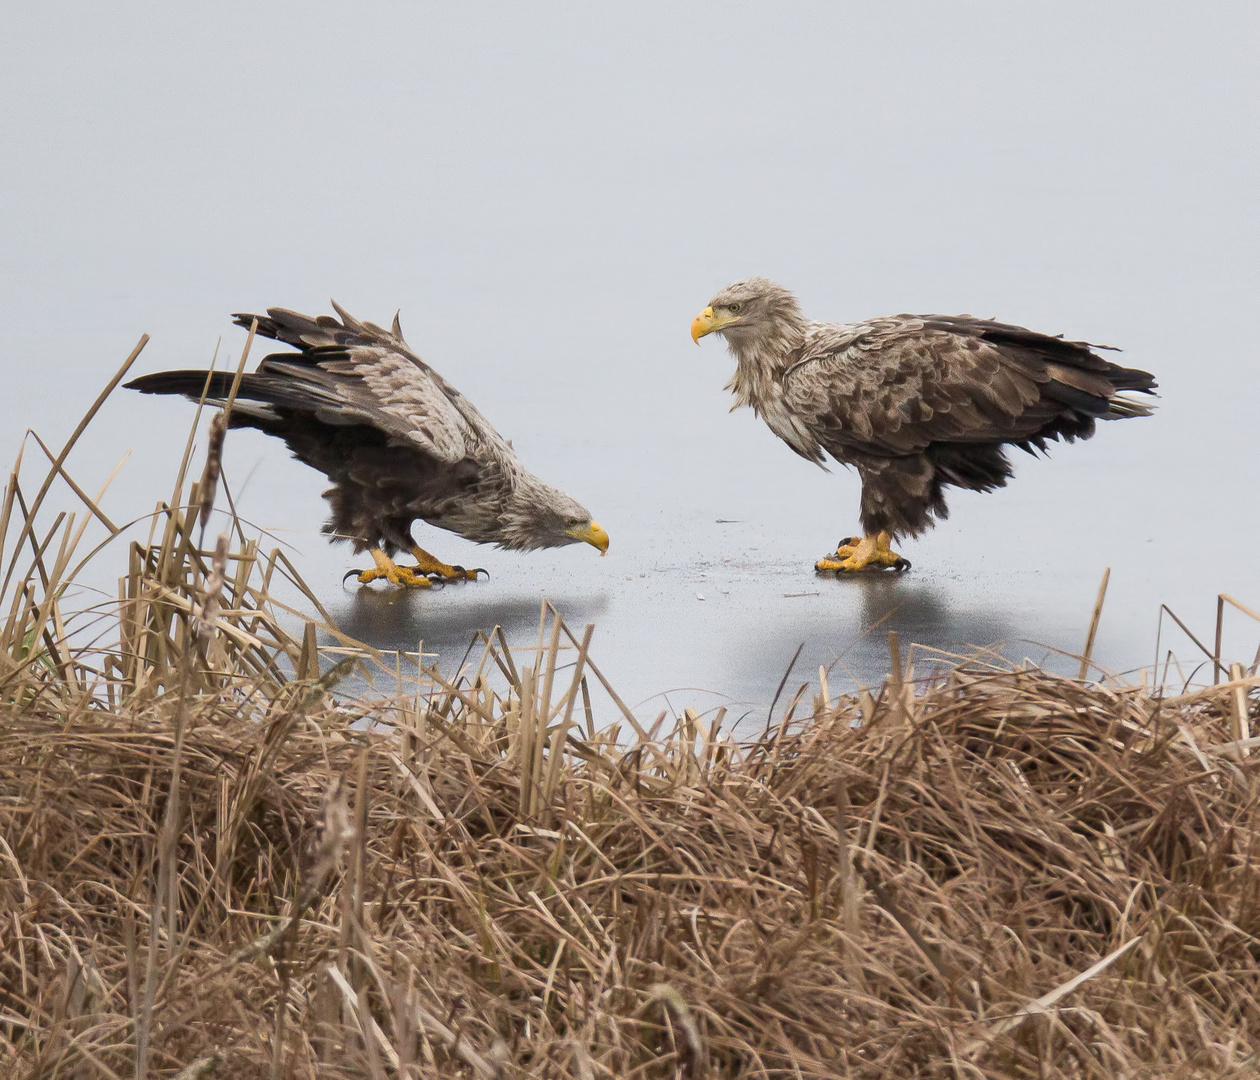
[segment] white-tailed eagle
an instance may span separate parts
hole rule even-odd
[[[396,316],[391,331],[355,319],[334,303],[341,321],[329,315],[314,318],[276,307],[265,316],[235,314],[236,323],[248,329],[257,318],[257,333],[295,347],[298,351],[270,355],[241,380],[230,414],[230,427],[250,426],[283,439],[297,459],[325,474],[334,484],[325,494],[332,511],[324,530],[334,541],[350,539],[356,552],[370,551],[376,567],[356,573],[362,584],[383,578],[397,585],[428,587],[435,581],[475,580],[479,571],[443,563],[415,544],[410,528],[418,519],[476,542],[522,551],[585,542],[606,553],[609,537],[580,503],[529,473],[510,445],[463,395],[417,355],[405,342]],[[187,370],[150,374],[126,384],[144,393],[177,394],[222,405],[229,395],[234,373]],[[411,551],[417,566],[397,566],[392,557],[398,550]]]
[[[1149,415],[1151,406],[1121,395],[1127,390],[1151,394],[1157,385],[1151,373],[1114,364],[1094,352],[1101,347],[970,316],[896,315],[849,325],[806,320],[793,294],[765,278],[753,277],[724,288],[692,322],[692,339],[720,332],[737,362],[729,385],[738,406],[749,406],[799,455],[822,466],[828,456],[856,468],[862,483],[860,517],[865,536],[841,540],[835,553],[817,562],[817,570],[845,572],[871,568],[907,569],[910,564],[890,547],[894,537],[917,535],[948,514],[943,489],[952,486],[984,492],[1003,486],[1013,473],[1004,446],[1045,451],[1047,440],[1089,439],[1097,421]]]

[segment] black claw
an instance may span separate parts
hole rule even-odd
[[[858,541],[853,537],[846,537],[837,542],[837,550],[841,547],[853,545]]]
[[[910,569],[912,565],[911,562],[903,557],[899,557],[896,562],[892,565],[892,569],[897,572],[903,572]]]
[[[351,576],[356,577],[364,572],[364,571],[356,569],[352,569],[343,576],[342,583],[343,585]]]
[[[451,577],[435,572],[429,575],[432,580],[448,583],[466,580],[477,580],[476,575],[484,573],[488,580],[490,576],[488,571],[483,568],[474,568],[470,570],[458,564],[452,564],[450,569],[454,572]]]

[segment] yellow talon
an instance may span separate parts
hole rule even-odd
[[[820,560],[814,565],[817,572],[849,573],[869,569],[889,569],[900,571],[910,569],[910,562],[891,548],[891,535],[887,532],[881,532],[875,535],[858,538],[847,538],[838,545],[835,553]]]
[[[431,588],[433,584],[426,576],[417,576],[412,568],[399,566],[378,548],[372,548],[371,554],[375,564],[375,568],[357,572],[356,580],[365,585],[377,580],[386,580],[395,586],[417,588]],[[354,570],[350,574],[356,574]]]
[[[467,581],[476,581],[478,574],[485,574],[489,577],[488,572],[482,568],[467,569],[457,565],[445,564],[420,547],[414,545],[410,551],[417,561],[416,567],[410,569],[428,575],[432,575],[442,582]]]

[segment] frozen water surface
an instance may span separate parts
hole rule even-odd
[[[354,15],[340,9],[29,6],[9,13],[0,47],[0,278],[7,318],[0,350],[2,449],[11,458],[25,428],[62,440],[143,331],[153,336],[135,372],[206,364],[217,346],[234,360],[244,340],[227,315],[277,305],[322,313],[331,295],[359,316],[384,322],[399,308],[410,343],[480,405],[538,473],[583,500],[613,537],[606,559],[585,547],[521,557],[420,530],[419,541],[447,559],[490,568],[492,581],[409,596],[340,588],[352,555],[319,539],[322,481],[260,434],[232,434],[226,470],[242,514],[276,532],[347,632],[382,646],[426,649],[453,664],[476,628],[502,622],[514,642],[531,643],[544,595],[576,625],[597,623],[593,655],[625,699],[644,710],[728,701],[761,716],[801,642],[792,686],[830,665],[832,686],[882,676],[889,630],[947,652],[996,643],[1039,660],[1081,648],[1102,569],[1113,567],[1096,657],[1118,670],[1151,663],[1160,601],[1209,635],[1218,591],[1260,604],[1256,505],[1260,191],[1260,11],[1254,4],[1014,7],[998,3],[962,7],[716,4],[397,6]],[[915,568],[901,579],[819,580],[811,563],[856,527],[857,479],[840,468],[828,475],[797,458],[748,413],[727,415],[730,360],[716,337],[691,345],[689,320],[720,286],[755,272],[794,288],[810,316],[846,320],[899,311],[970,312],[1125,348],[1124,361],[1157,373],[1163,395],[1156,418],[1105,425],[1093,441],[1020,462],[1013,486],[992,496],[954,495],[951,519],[905,550]],[[168,492],[192,407],[120,392],[110,400],[68,465],[93,490],[128,450],[133,453],[106,503],[116,520],[143,513]],[[1251,658],[1258,633],[1240,617],[1227,624],[1226,653]],[[122,550],[93,569],[105,585],[122,567]]]

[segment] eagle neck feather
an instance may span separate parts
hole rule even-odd
[[[760,327],[755,335],[727,334],[729,348],[736,361],[736,369],[726,388],[736,397],[732,409],[744,406],[751,407],[760,418],[799,455],[820,464],[823,458],[821,448],[801,422],[786,406],[784,399],[784,375],[801,357],[806,344],[808,325],[801,317],[787,317],[780,315],[770,326]]]
[[[798,321],[779,318],[755,335],[740,335],[730,332],[726,334],[730,351],[736,360],[736,370],[726,387],[736,398],[736,407],[749,406],[760,414],[764,403],[782,395],[782,375],[795,361],[805,339],[804,325],[798,325]]]

